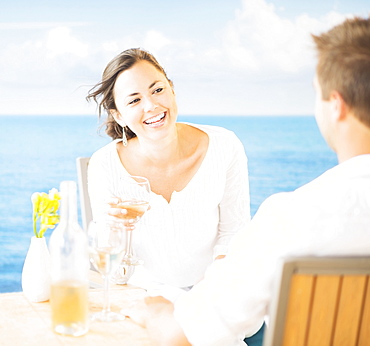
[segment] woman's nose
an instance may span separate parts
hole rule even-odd
[[[147,112],[153,111],[154,109],[158,107],[157,103],[150,97],[146,97],[144,101],[144,111]]]

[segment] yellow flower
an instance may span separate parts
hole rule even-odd
[[[44,192],[40,193],[36,192],[32,194],[31,198],[33,205],[33,227],[35,236],[41,239],[48,228],[53,229],[59,221],[59,215],[57,214],[59,207],[60,195],[57,189],[53,188],[49,192],[48,194]],[[39,230],[36,229],[39,224]]]

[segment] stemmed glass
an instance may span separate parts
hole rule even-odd
[[[123,315],[110,310],[109,289],[109,283],[111,274],[117,269],[124,255],[126,243],[126,235],[122,226],[117,223],[112,222],[108,223],[106,219],[99,221],[93,221],[89,224],[88,231],[88,238],[90,261],[101,274],[104,280],[104,305],[102,311],[92,314],[91,319],[93,320],[108,322],[126,319]]]
[[[150,192],[150,186],[149,182],[146,178],[138,176],[126,176],[120,179],[120,185],[117,196],[120,201],[113,207],[123,209],[126,211],[116,216],[122,219],[126,230],[127,238],[126,251],[121,263],[126,268],[125,271],[127,271],[127,267],[138,265],[144,262],[132,254],[132,231],[135,230],[137,223],[148,209],[149,208]]]

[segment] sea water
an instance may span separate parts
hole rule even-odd
[[[97,132],[100,125],[95,116],[0,116],[0,129],[1,133],[0,146],[0,292],[12,292],[21,291],[21,275],[23,264],[33,232],[32,227],[32,209],[31,196],[33,192],[47,192],[54,187],[58,188],[62,180],[77,180],[76,158],[90,156],[97,149],[111,141],[103,132]],[[291,191],[315,178],[337,163],[335,154],[328,147],[320,134],[313,116],[298,117],[286,116],[241,117],[227,116],[180,116],[179,121],[222,126],[235,132],[242,142],[248,157],[251,203],[251,213],[254,215],[262,201],[271,194],[282,191]],[[45,236],[50,237],[50,229]]]

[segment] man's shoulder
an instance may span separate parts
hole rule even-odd
[[[334,166],[313,180],[297,188],[296,190],[288,192],[282,192],[272,195],[265,200],[264,205],[265,212],[273,214],[274,213],[278,213],[293,218],[298,215],[302,216],[307,214],[314,213],[325,210],[337,199],[343,199],[348,189],[346,182],[346,177],[340,174],[340,167],[338,170],[338,166]]]
[[[323,174],[317,178],[299,187],[293,191],[275,193],[267,198],[261,205],[260,209],[265,213],[272,215],[273,214],[278,214],[280,218],[285,216],[291,218],[298,214],[302,214],[313,212],[309,210],[313,208],[316,209],[326,197],[328,195],[330,195],[330,174],[327,175]]]

